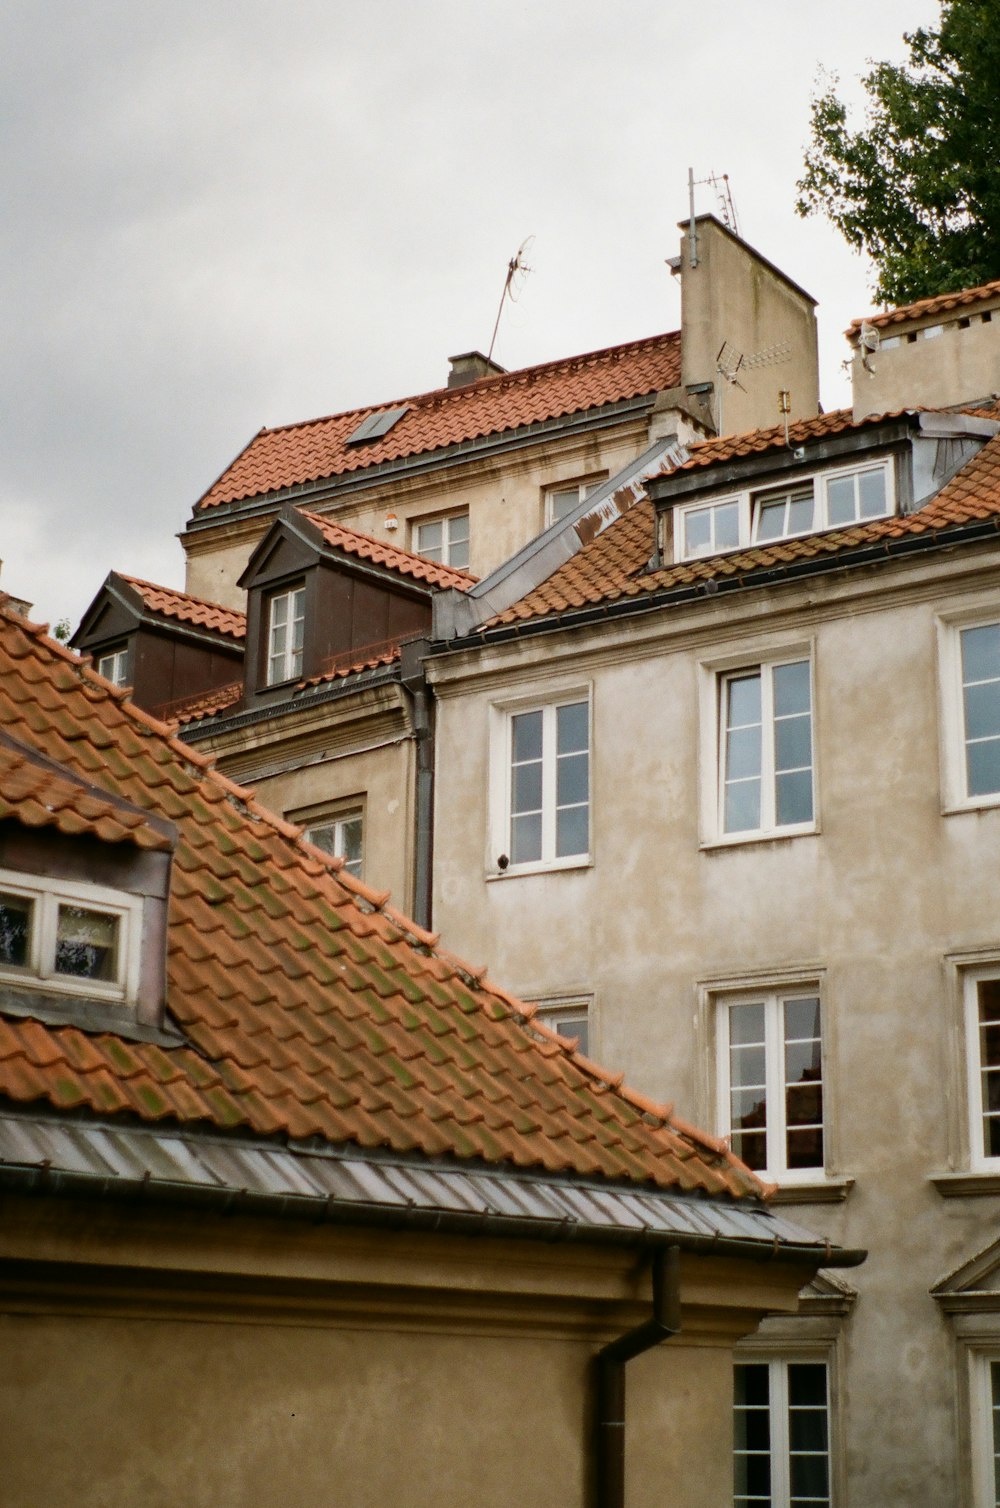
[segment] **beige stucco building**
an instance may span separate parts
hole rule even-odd
[[[856,422],[846,413],[695,448],[688,463],[647,483],[650,497],[504,611],[436,644],[427,666],[438,707],[434,917],[471,956],[496,956],[519,992],[547,1007],[601,1061],[620,1063],[647,1094],[675,1094],[780,1187],[775,1197],[833,1240],[870,1248],[867,1266],[787,1322],[766,1324],[743,1346],[744,1359],[767,1371],[773,1455],[779,1455],[793,1367],[805,1357],[826,1368],[839,1477],[825,1502],[841,1508],[994,1507],[992,1413],[1000,1404],[1000,1314],[996,1301],[1000,1142],[996,1135],[1000,977],[1000,420],[957,414],[913,413]],[[772,1501],[796,1502],[785,1476]]]

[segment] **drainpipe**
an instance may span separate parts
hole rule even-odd
[[[625,1508],[625,1455],[626,1389],[625,1366],[628,1361],[680,1331],[679,1246],[672,1246],[654,1251],[652,1268],[653,1312],[647,1321],[605,1346],[596,1356],[597,1414],[594,1445],[596,1462],[596,1508]]]
[[[422,659],[429,643],[425,638],[402,645],[401,672],[402,684],[411,696],[416,753],[413,916],[418,925],[428,931],[432,929],[432,856],[434,789],[434,706]]]

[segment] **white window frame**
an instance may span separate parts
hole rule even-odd
[[[125,688],[129,683],[129,647],[127,644],[101,653],[97,658],[95,667],[98,673],[118,688]]]
[[[584,500],[607,480],[607,472],[598,477],[592,476],[584,480],[570,479],[560,482],[551,483],[544,488],[544,526],[548,527],[558,521],[556,513],[556,497],[575,494],[574,502],[567,507],[567,513],[580,502]]]
[[[1000,981],[1000,960],[992,964],[964,969],[962,979],[963,995],[968,1123],[969,1165],[973,1170],[995,1172],[1000,1171],[1000,1155],[990,1156],[985,1152],[983,1077],[980,1047],[979,996],[978,985],[984,981]]]
[[[67,880],[40,880],[14,871],[0,870],[0,891],[31,901],[33,909],[28,962],[25,966],[0,965],[0,979],[13,984],[43,985],[46,991],[131,1004],[137,1001],[140,979],[142,916],[142,898],[104,887]],[[117,978],[112,982],[55,973],[55,955],[59,904],[76,906],[112,916],[117,920]]]
[[[674,538],[675,559],[679,561],[710,558],[713,554],[724,554],[754,546],[764,548],[790,538],[799,538],[833,530],[859,526],[893,516],[898,508],[895,468],[892,457],[883,457],[869,461],[857,460],[850,464],[799,477],[764,488],[748,488],[741,491],[694,498],[676,507]],[[886,506],[883,512],[872,517],[845,522],[828,522],[828,483],[875,470],[884,474]],[[684,549],[685,521],[688,514],[733,504],[739,506],[739,538],[737,543],[719,550],[696,550],[689,553]],[[812,489],[814,508],[814,525],[808,529],[784,532],[764,540],[759,539],[759,506],[771,499]]]
[[[330,852],[334,856],[345,860],[344,870],[359,879],[363,876],[365,853],[365,813],[363,804],[356,804],[314,817],[304,823],[306,840],[316,844],[316,833],[332,830],[333,836]],[[353,822],[361,823],[360,856],[355,870],[346,860],[345,826]]]
[[[578,1038],[579,1049],[584,1055],[592,1057],[594,1049],[593,1030],[592,997],[584,995],[570,995],[538,999],[535,1018],[567,1039]],[[581,1039],[577,1023],[583,1021],[585,1037]]]
[[[942,808],[945,814],[1000,806],[1000,790],[970,795],[968,791],[961,643],[961,636],[967,629],[1000,625],[995,596],[992,601],[943,613],[937,622],[941,718]]]
[[[968,1404],[972,1499],[973,1508],[996,1508],[1000,1499],[995,1489],[993,1417],[994,1407],[1000,1407],[1000,1387],[994,1400],[990,1365],[1000,1363],[1000,1335],[995,1341],[968,1347]]]
[[[489,846],[486,858],[487,877],[497,879],[528,874],[585,867],[591,864],[594,845],[594,739],[592,687],[588,684],[554,692],[551,698],[512,701],[491,708],[490,748],[490,819],[488,825]],[[555,714],[558,707],[586,703],[588,722],[588,852],[555,857]],[[512,773],[511,758],[513,718],[534,711],[543,712],[543,755],[542,858],[516,864],[510,858]]]
[[[306,587],[302,581],[267,596],[266,686],[276,686],[301,677],[303,672]],[[280,604],[286,605],[287,617],[284,625],[275,622],[276,607]],[[275,651],[274,644],[279,627],[285,630],[285,644],[281,651]],[[296,629],[298,624],[302,624],[302,641],[296,646]],[[276,671],[274,660],[280,661]]]
[[[836,1435],[831,1358],[824,1352],[796,1351],[781,1355],[736,1353],[734,1357],[734,1382],[736,1366],[767,1366],[769,1385],[768,1415],[769,1419],[771,1477],[770,1508],[789,1508],[791,1497],[789,1406],[789,1367],[797,1365],[820,1365],[824,1367],[826,1384],[827,1500],[831,1508],[835,1508],[837,1468],[835,1449]],[[821,1499],[796,1499],[800,1501],[823,1503]],[[732,1501],[736,1503],[734,1482]],[[734,1444],[733,1462],[735,1467],[736,1452]]]
[[[468,570],[471,539],[470,510],[466,508],[413,521],[411,528],[412,546],[414,552],[431,561],[457,569]],[[425,530],[437,526],[441,527],[441,546],[428,546],[420,539]],[[453,539],[453,525],[459,521],[465,521],[465,538]],[[455,554],[464,555],[464,560],[455,560]]]
[[[763,1002],[765,1013],[765,1085],[768,1110],[765,1142],[766,1166],[758,1172],[761,1178],[783,1185],[812,1184],[827,1182],[830,1157],[829,1093],[827,1087],[828,1044],[827,1039],[827,1012],[819,983],[811,979],[784,984],[769,984],[758,989],[748,988],[714,995],[715,1019],[716,1102],[718,1134],[728,1141],[732,1133],[730,1094],[730,1013],[733,1007]],[[788,1168],[786,1154],[786,1125],[783,1008],[785,1000],[815,999],[819,1002],[823,1151],[823,1164],[803,1168]]]
[[[769,841],[816,833],[820,827],[820,788],[818,755],[815,642],[810,639],[765,648],[757,655],[747,654],[731,655],[703,663],[700,668],[700,767],[702,847],[729,846],[750,842]],[[771,706],[770,690],[773,667],[807,661],[809,665],[812,774],[812,818],[803,823],[775,825],[773,742],[774,719],[765,717]],[[770,738],[762,738],[762,775],[761,826],[728,833],[725,829],[725,741],[726,687],[731,680],[761,671],[763,728],[770,729]],[[764,686],[769,690],[765,701]]]

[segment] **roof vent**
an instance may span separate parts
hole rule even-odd
[[[486,377],[505,374],[505,369],[490,358],[477,351],[472,351],[464,354],[449,357],[450,369],[447,386],[453,388],[467,385]]]
[[[408,404],[398,407],[377,411],[367,416],[346,439],[344,443],[348,445],[359,444],[376,440],[387,434],[408,410]]]

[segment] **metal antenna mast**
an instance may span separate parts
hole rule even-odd
[[[527,275],[534,270],[527,266],[525,258],[530,251],[535,236],[531,235],[524,240],[513,258],[509,262],[487,357],[491,361],[503,309],[508,297],[513,303],[518,300]]]

